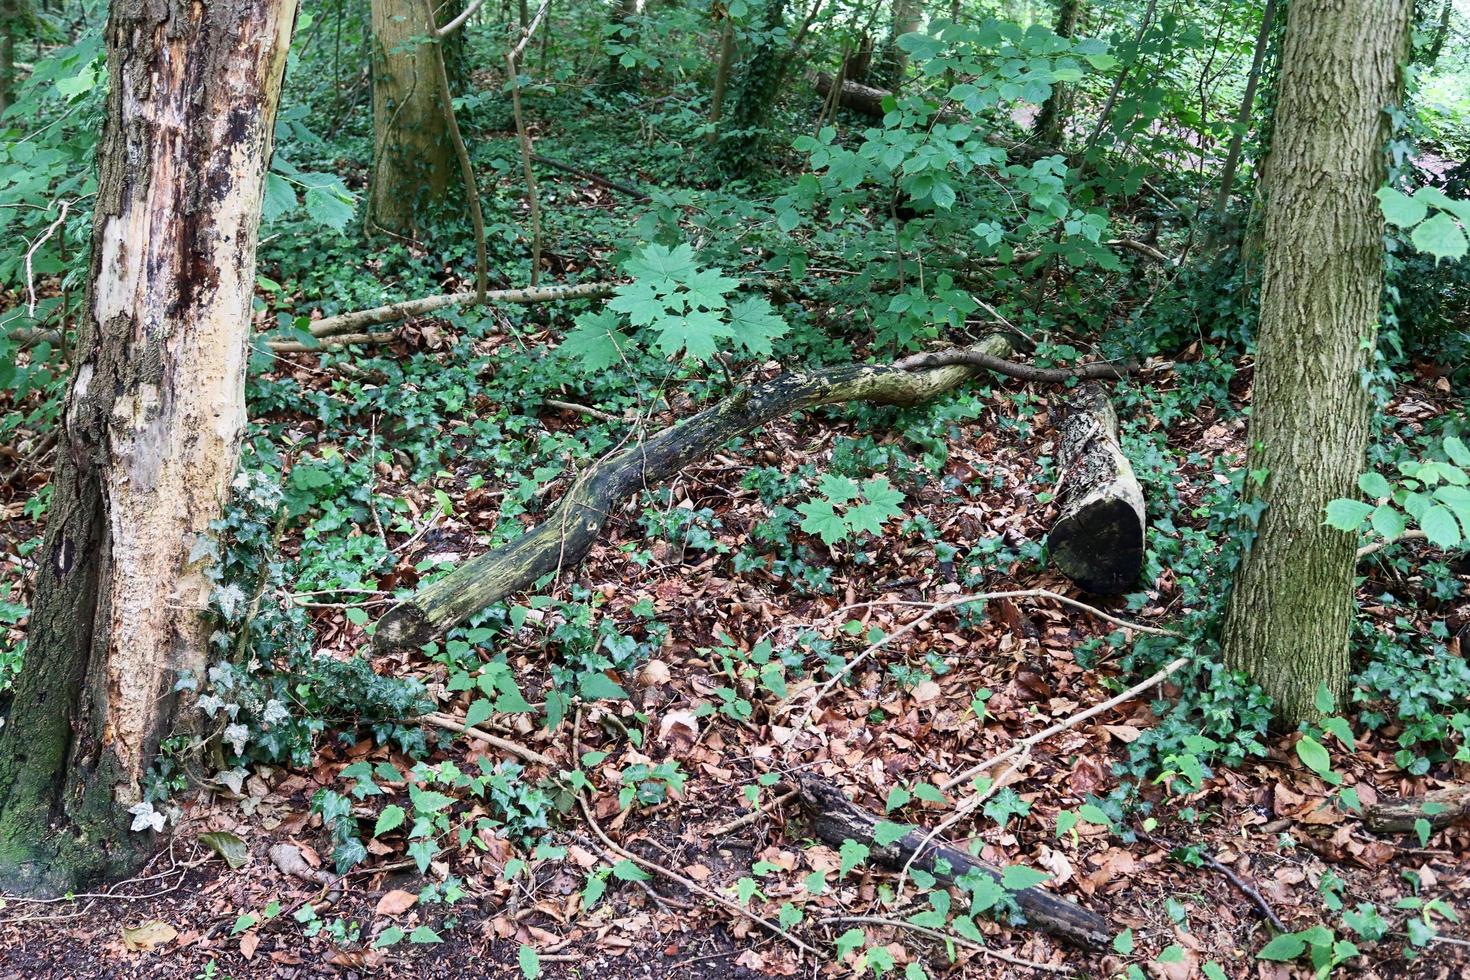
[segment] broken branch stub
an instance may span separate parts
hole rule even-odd
[[[1105,392],[1098,384],[1085,384],[1077,388],[1060,427],[1060,444],[1057,455],[1059,472],[1057,494],[1061,512],[1046,541],[1053,561],[1064,575],[1089,592],[1106,595],[1123,593],[1136,583],[1142,569],[1144,554],[1145,508],[1143,495],[1130,463],[1120,446],[1117,417]]]

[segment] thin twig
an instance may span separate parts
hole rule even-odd
[[[1359,548],[1356,553],[1356,559],[1361,560],[1397,543],[1410,540],[1426,540],[1428,535],[1421,529],[1410,529],[1392,538],[1369,544]]]
[[[476,304],[486,303],[488,288],[488,255],[485,226],[474,169],[458,125],[441,44],[434,43],[429,45],[430,50],[429,59],[436,78],[441,107],[450,139],[459,161],[476,241]],[[438,34],[431,7],[427,12],[428,22],[427,27],[431,34]]]
[[[435,31],[436,36],[441,39],[447,38],[466,23],[479,9],[485,0],[473,0],[459,15]]]
[[[776,797],[763,806],[756,807],[749,812],[731,820],[713,829],[708,833],[713,837],[721,837],[754,824],[771,811],[775,810],[798,797],[800,790],[793,789]]]
[[[422,720],[444,729],[459,732],[528,761],[556,769],[556,764],[554,760],[526,746],[505,739],[475,727],[466,725],[463,719],[441,712],[430,712],[420,716]]]

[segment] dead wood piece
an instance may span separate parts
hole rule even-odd
[[[276,353],[308,353],[322,350],[329,347],[338,346],[385,343],[394,339],[395,333],[390,332],[337,334],[321,339],[309,344],[301,341],[281,340],[272,340],[267,342],[268,349]]]
[[[927,832],[920,827],[887,846],[878,844],[874,832],[882,818],[851,803],[834,783],[810,773],[798,777],[801,801],[812,821],[817,838],[836,849],[849,839],[869,847],[871,855],[883,864],[897,869],[909,862],[946,882],[952,882],[975,869],[1000,881],[1001,871],[962,850],[940,841],[924,843]],[[1026,888],[1011,894],[1026,917],[1026,924],[1085,950],[1104,950],[1114,932],[1106,918],[1038,888]]]
[[[318,338],[344,333],[361,332],[363,328],[413,316],[423,315],[448,306],[476,303],[476,291],[470,291],[434,295],[312,321],[309,327],[311,334]],[[610,295],[618,284],[610,282],[593,282],[533,288],[495,290],[486,293],[483,301],[488,304],[532,304],[560,300],[597,298]]]
[[[582,169],[538,153],[531,156],[534,161],[569,174],[632,197],[641,202],[649,202],[653,199],[646,193],[636,187],[610,179],[592,171]]]
[[[1470,816],[1470,785],[1457,785],[1430,791],[1421,799],[1396,799],[1384,800],[1365,808],[1364,818],[1366,826],[1375,833],[1412,833],[1417,820],[1426,820],[1432,829],[1441,829],[1461,818]]]
[[[1047,539],[1052,559],[1063,574],[1089,592],[1107,595],[1122,593],[1135,584],[1142,569],[1144,554],[1145,512],[1143,495],[1130,463],[1120,446],[1117,416],[1101,386],[1091,383],[1079,387],[1061,424],[1058,454],[1060,516]]]
[[[800,409],[858,401],[907,407],[927,401],[978,375],[982,369],[966,363],[913,372],[895,367],[851,364],[808,373],[793,372],[737,390],[733,395],[614,456],[605,457],[582,474],[545,521],[508,544],[465,562],[386,612],[377,622],[374,641],[380,649],[417,645],[458,624],[501,598],[529,587],[541,576],[577,565],[590,552],[610,514],[632,493],[665,481],[734,438]],[[1002,357],[1012,349],[1006,338],[992,335],[976,347],[993,357]]]
[[[312,867],[305,859],[299,847],[289,843],[276,843],[269,848],[268,855],[273,865],[281,872],[313,884],[329,885],[335,881],[334,876],[323,869]]]

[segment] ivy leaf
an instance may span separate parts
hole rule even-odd
[[[1379,189],[1375,195],[1378,199],[1385,219],[1390,223],[1399,227],[1406,228],[1416,225],[1424,219],[1427,214],[1427,206],[1424,201],[1404,194],[1394,188],[1385,186]]]
[[[1415,228],[1411,236],[1412,244],[1421,251],[1434,256],[1437,262],[1442,259],[1457,259],[1465,256],[1470,247],[1464,233],[1455,219],[1448,214],[1441,212],[1430,218]]]

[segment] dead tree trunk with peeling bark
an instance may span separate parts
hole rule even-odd
[[[128,807],[138,802],[157,747],[175,721],[177,680],[203,668],[209,635],[204,613],[211,585],[194,547],[222,511],[245,419],[244,384],[261,197],[296,0],[218,0],[205,6],[176,0],[116,0],[106,32],[111,77],[107,117],[98,153],[99,176],[90,264],[91,287],[79,328],[46,536],[39,556],[26,662],[0,742],[0,885],[15,892],[59,892],[87,879],[130,872],[150,840],[129,830]]]

